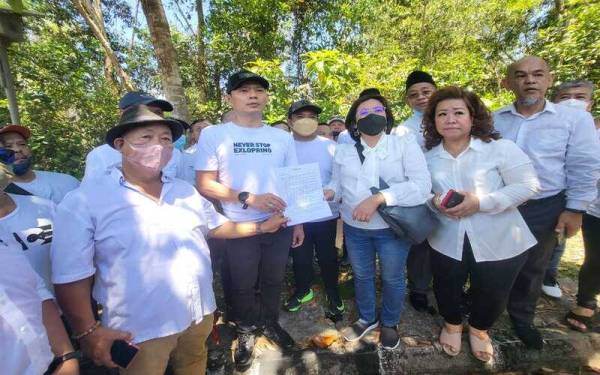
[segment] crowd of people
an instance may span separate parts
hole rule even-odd
[[[508,65],[503,85],[514,94],[514,102],[492,113],[476,93],[460,87],[438,87],[431,74],[415,70],[406,79],[405,98],[413,113],[399,125],[386,98],[377,88],[363,89],[344,117],[336,116],[320,123],[321,107],[305,99],[294,102],[288,109],[286,121],[266,125],[263,119],[270,84],[265,78],[244,69],[230,76],[224,90],[230,108],[215,125],[203,118],[190,124],[164,115],[174,109],[170,102],[139,92],[129,92],[119,101],[120,121],[106,133],[105,143],[88,153],[82,182],[66,174],[35,170],[29,130],[17,124],[0,128],[0,243],[5,251],[0,251],[0,359],[7,374],[79,374],[78,362],[82,354],[100,366],[119,367],[112,347],[118,341],[134,344],[138,354],[119,373],[129,375],[163,375],[168,365],[176,375],[201,374],[206,371],[208,344],[217,305],[213,289],[213,272],[218,271],[224,294],[222,313],[236,330],[237,340],[232,356],[239,372],[252,366],[255,339],[262,334],[288,352],[298,345],[279,323],[280,309],[296,312],[315,298],[313,262],[315,255],[324,287],[326,316],[339,321],[347,311],[339,290],[338,219],[343,222],[344,249],[352,269],[358,318],[340,331],[346,341],[356,341],[378,328],[381,348],[393,351],[400,343],[398,328],[406,298],[417,312],[435,312],[436,306],[443,320],[438,342],[450,357],[460,353],[463,328],[467,327],[471,353],[482,363],[494,359],[494,347],[488,331],[506,309],[517,337],[530,349],[541,350],[545,341],[533,322],[540,293],[560,298],[557,270],[565,239],[583,231],[585,258],[580,271],[577,303],[564,319],[571,328],[583,332],[591,331],[600,287],[600,184],[600,122],[591,116],[594,85],[586,80],[565,81],[553,89],[552,100],[545,99],[554,82],[547,62],[531,55]],[[276,169],[317,162],[331,215],[312,222],[289,226]],[[428,206],[438,223],[421,244],[393,230],[380,212],[381,207]],[[282,302],[281,298],[288,259],[291,255],[294,291]],[[377,298],[377,275],[381,275],[381,298]],[[436,303],[427,297],[432,288]]]

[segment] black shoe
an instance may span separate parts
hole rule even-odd
[[[238,341],[236,349],[234,353],[234,359],[236,370],[240,372],[243,372],[247,370],[251,367],[253,359],[253,355],[252,357],[255,341],[255,336],[254,332],[250,331],[251,332],[238,332],[238,336],[237,339]]]
[[[417,293],[411,292],[409,295],[409,300],[414,309],[419,312],[425,312],[429,310],[429,304],[427,295],[422,293]]]
[[[513,327],[516,334],[519,339],[524,343],[527,348],[531,349],[542,350],[544,345],[542,337],[538,329],[534,326],[530,324],[513,323]]]
[[[381,345],[384,349],[391,350],[396,349],[400,342],[400,338],[397,331],[396,327],[390,327],[382,326],[380,332],[380,339]]]
[[[297,348],[296,344],[293,338],[280,326],[278,322],[270,322],[272,323],[267,323],[263,331],[263,335],[270,340],[274,342],[280,346],[284,351],[289,351]]]
[[[343,318],[343,314],[345,310],[345,306],[342,300],[337,301],[333,299],[329,299],[328,308],[325,314],[326,318],[330,319],[331,320],[335,323],[342,320]]]
[[[357,321],[342,330],[342,333],[345,339],[350,342],[356,341],[360,339],[364,336],[369,332],[374,329],[379,325],[379,321],[375,321],[370,323],[364,323],[358,319]]]

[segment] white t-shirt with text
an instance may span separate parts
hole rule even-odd
[[[230,188],[241,192],[246,191],[253,194],[278,193],[275,169],[281,167],[291,166],[297,164],[296,152],[292,135],[267,125],[256,128],[243,127],[230,122],[217,126],[209,127],[203,130],[202,135],[199,140],[195,167],[197,171],[217,171],[219,182]],[[251,221],[262,221],[269,217],[270,213],[260,211],[250,207],[243,209],[241,202],[222,202],[225,215],[234,222]]]
[[[55,212],[55,207],[54,203],[46,199],[35,196],[16,195],[10,194],[11,199],[15,202],[16,208],[10,213],[4,217],[0,218],[0,248],[24,253],[33,268],[43,280],[47,289],[53,291],[51,279],[50,248],[53,236],[53,219]]]

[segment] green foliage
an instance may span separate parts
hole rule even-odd
[[[220,90],[229,75],[243,66],[263,75],[271,82],[270,101],[264,119],[271,122],[285,118],[288,106],[296,99],[307,98],[324,107],[323,120],[334,114],[344,115],[359,92],[366,87],[378,87],[388,99],[398,122],[411,113],[404,102],[404,81],[410,70],[421,69],[431,72],[440,86],[460,84],[477,92],[491,109],[495,109],[511,101],[513,95],[500,87],[506,64],[525,54],[537,54],[549,61],[557,82],[584,77],[600,83],[600,2],[585,0],[330,0],[204,0],[206,29],[202,31],[205,49],[208,88],[202,86],[198,73],[199,46],[195,35],[171,25],[173,40],[192,117],[206,117],[215,122],[227,108]],[[106,129],[117,121],[117,101],[122,92],[105,79],[104,54],[99,44],[69,1],[63,0],[25,1],[29,8],[46,16],[26,18],[28,42],[10,46],[9,56],[15,77],[23,124],[33,129],[32,145],[36,154],[38,167],[81,175],[85,154],[102,141]],[[143,21],[135,23],[127,0],[102,0],[111,45],[137,88],[160,95],[161,79],[147,29]],[[0,97],[0,121],[8,122],[6,100]],[[183,9],[194,9],[194,0],[178,0]],[[173,8],[173,0],[164,0],[165,6]]]

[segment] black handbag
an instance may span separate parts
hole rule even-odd
[[[388,206],[384,203],[377,208],[378,213],[382,218],[390,227],[395,234],[407,240],[412,244],[419,244],[423,242],[435,228],[439,224],[439,220],[436,215],[427,204],[422,204],[414,206]],[[381,190],[389,188],[389,185],[379,176],[379,188],[373,187],[370,188],[372,195],[376,194]],[[354,143],[362,165],[365,158],[363,154],[364,146],[359,142]]]

